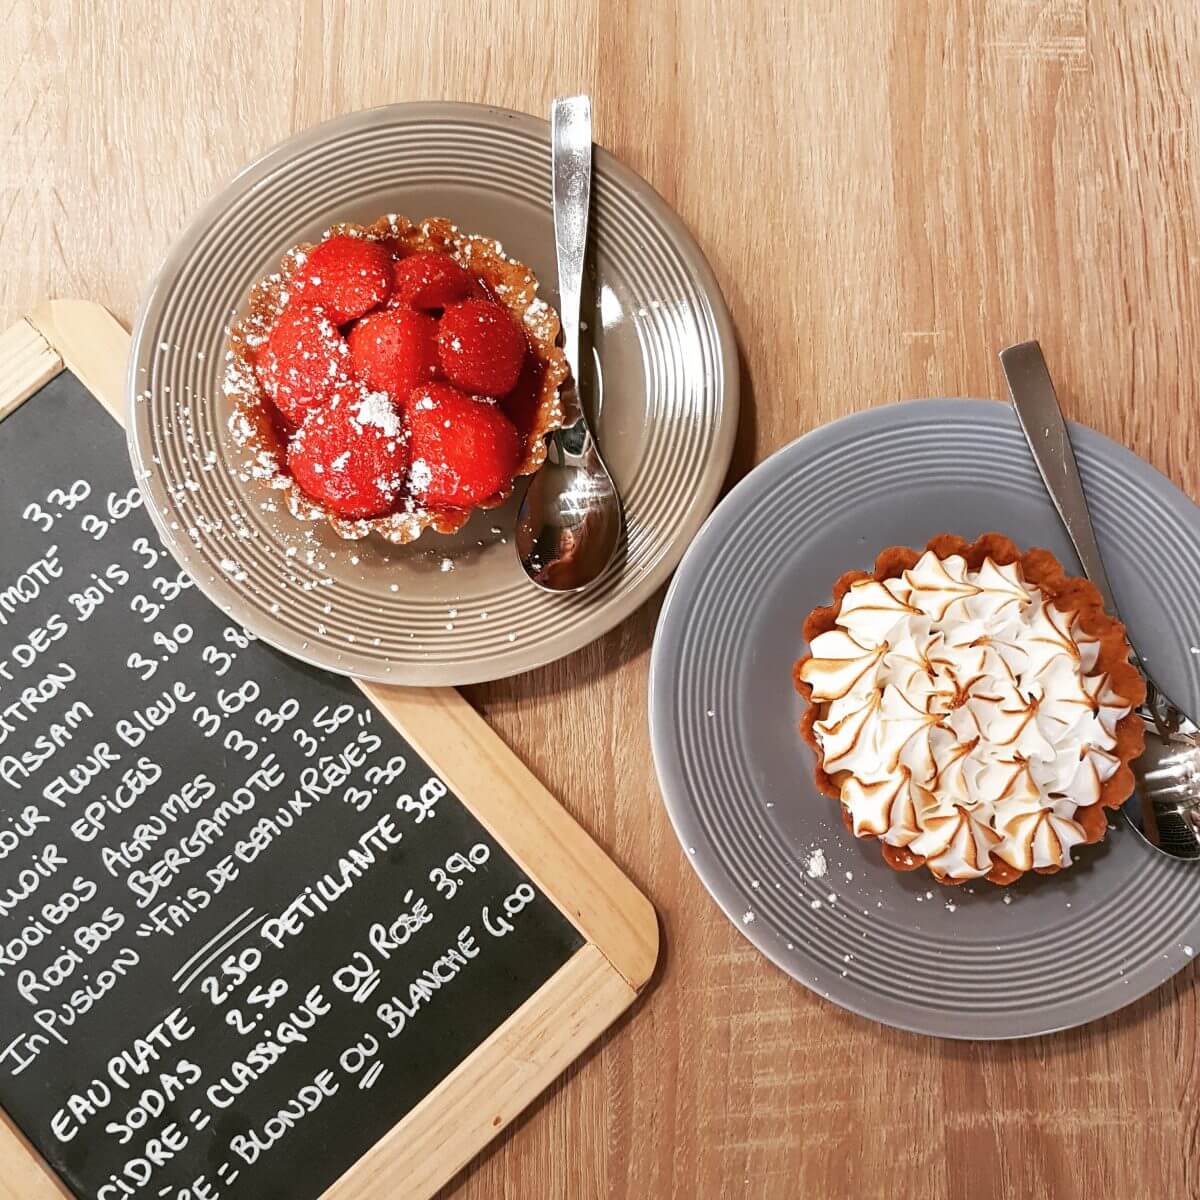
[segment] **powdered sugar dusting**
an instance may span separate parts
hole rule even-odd
[[[386,392],[370,392],[363,396],[354,406],[354,420],[362,426],[379,428],[386,437],[397,438],[401,436],[402,428],[400,418],[395,406]]]
[[[411,464],[409,474],[409,484],[411,492],[415,495],[424,494],[428,489],[432,481],[432,469],[425,459],[416,459]]]

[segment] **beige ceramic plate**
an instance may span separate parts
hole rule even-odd
[[[528,583],[516,560],[511,536],[519,494],[501,509],[481,513],[453,537],[428,533],[412,546],[395,547],[374,538],[354,543],[290,518],[278,493],[238,475],[242,456],[225,429],[229,408],[220,388],[225,331],[255,279],[274,268],[283,252],[339,220],[368,222],[386,213],[448,216],[466,231],[496,238],[542,280],[542,296],[557,305],[550,205],[548,125],[526,115],[466,104],[413,104],[374,109],[333,121],[291,139],[245,170],[203,210],[172,251],[148,294],[137,324],[130,367],[129,450],[164,541],[210,597],[260,636],[293,655],[335,671],[409,685],[465,684],[506,676],[556,660],[603,634],[635,609],[666,579],[714,503],[728,466],[737,419],[737,362],[732,327],[711,270],[680,220],[648,185],[602,150],[596,152],[592,215],[593,266],[584,313],[597,365],[593,400],[600,442],[625,501],[629,537],[616,567],[581,597],[549,597]]]

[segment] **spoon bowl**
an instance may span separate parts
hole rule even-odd
[[[1147,684],[1147,700],[1139,712],[1146,727],[1146,745],[1143,755],[1131,765],[1138,783],[1134,794],[1121,808],[1125,819],[1149,845],[1172,858],[1200,861],[1200,727],[1154,683],[1135,647],[1133,657]],[[1065,422],[1039,343],[1030,341],[1003,349],[1000,356],[1018,420],[1044,483],[1077,552],[1087,578],[1098,588],[1111,615],[1119,614],[1097,542]]]
[[[1144,754],[1132,764],[1138,783],[1137,790],[1121,810],[1131,826],[1150,844],[1173,857],[1187,859],[1200,858],[1200,729],[1151,683],[1150,697],[1141,712],[1146,728],[1146,745]],[[1148,707],[1154,702],[1157,708],[1157,720]]]
[[[595,453],[594,444],[588,449],[597,462],[587,462],[588,454],[571,456],[561,453],[557,438],[544,465],[531,481],[520,509],[515,535],[518,554],[532,581],[552,591],[577,591],[596,579],[614,557],[621,533],[620,505],[612,480]]]

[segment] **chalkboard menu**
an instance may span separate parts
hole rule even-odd
[[[430,767],[350,682],[317,672],[257,642],[203,598],[158,541],[129,472],[120,429],[71,373],[64,371],[0,424],[0,1104],[66,1183],[88,1200],[168,1197],[172,1200],[305,1200],[319,1195],[476,1048],[580,948],[583,938]]]

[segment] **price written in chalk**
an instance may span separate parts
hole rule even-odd
[[[67,487],[50,489],[42,502],[30,502],[22,512],[23,519],[32,522],[43,534],[52,532],[57,522],[73,515],[92,495],[92,486],[87,480],[77,480]],[[102,540],[112,526],[126,518],[143,504],[142,492],[134,486],[123,493],[108,492],[100,511],[82,514],[79,521],[80,529],[94,540]]]

